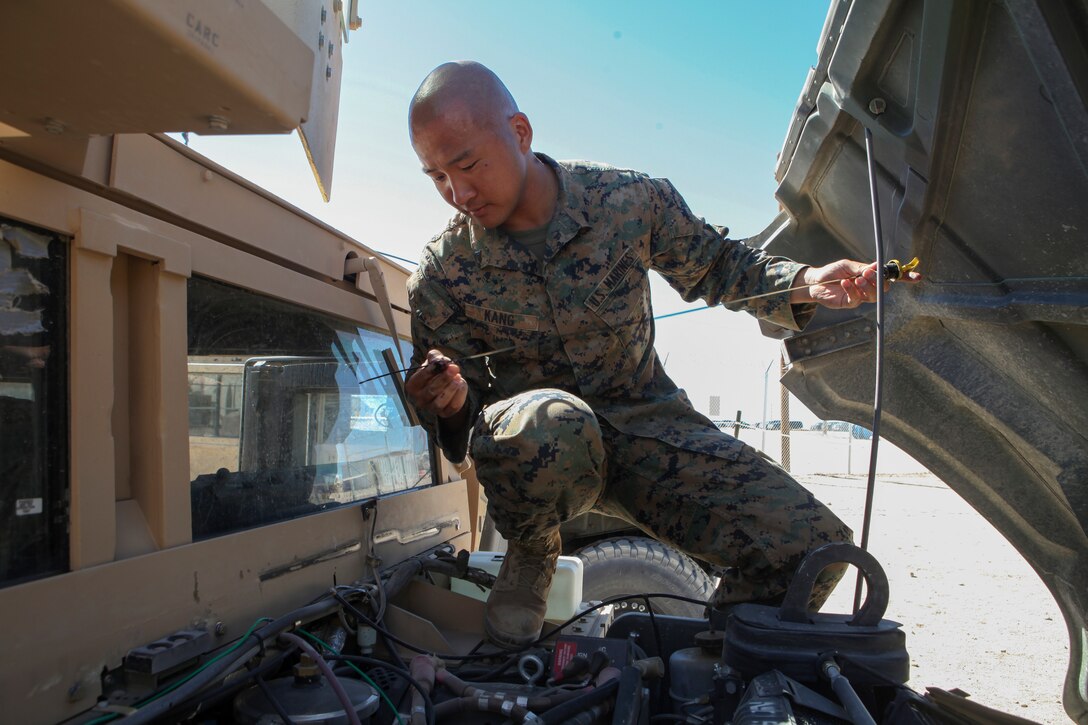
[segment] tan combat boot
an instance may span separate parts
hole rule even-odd
[[[547,599],[561,546],[560,533],[556,530],[541,539],[510,542],[494,586],[485,606],[485,631],[490,640],[499,646],[514,649],[526,646],[536,640],[540,634],[547,605]]]

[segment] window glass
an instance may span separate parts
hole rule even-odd
[[[63,570],[67,567],[68,536],[67,531],[67,330],[66,315],[68,295],[67,266],[68,243],[52,234],[0,218],[0,523],[0,587]]]
[[[320,511],[328,508],[431,483],[430,451],[424,430],[412,425],[389,376],[367,379],[389,372],[380,353],[394,344],[390,335],[359,327],[350,322],[195,276],[188,290],[188,387],[193,530],[196,539]]]

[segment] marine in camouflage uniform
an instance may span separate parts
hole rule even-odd
[[[831,307],[855,307],[876,297],[877,266],[845,259],[816,268],[769,256],[730,239],[692,214],[671,184],[638,173],[589,164],[559,164],[532,151],[532,126],[496,75],[478,63],[462,61],[439,65],[420,85],[408,111],[412,147],[442,198],[460,212],[429,245],[409,285],[417,370],[405,382],[405,391],[449,458],[458,462],[471,453],[488,496],[491,514],[510,545],[485,608],[485,632],[500,645],[518,647],[531,643],[540,631],[556,557],[560,550],[559,523],[591,509],[618,516],[654,536],[726,569],[715,602],[765,600],[781,594],[802,555],[824,543],[850,539],[848,529],[777,466],[713,426],[665,374],[656,357],[648,271],[655,268],[688,300],[703,298],[711,305],[731,302],[782,326],[800,328],[814,313],[813,301]],[[841,567],[824,571],[813,600],[820,604],[842,571]],[[744,304],[745,297],[782,289],[783,296]],[[486,358],[458,361],[485,352]]]
[[[422,417],[448,458],[458,463],[471,454],[498,530],[511,541],[535,541],[553,535],[562,522],[592,510],[624,519],[648,534],[727,571],[715,596],[717,603],[768,600],[781,594],[803,555],[825,543],[851,540],[851,530],[781,468],[710,423],[665,373],[656,355],[648,270],[656,270],[687,300],[704,299],[710,306],[789,287],[804,265],[769,255],[724,236],[692,212],[670,182],[635,172],[586,163],[559,163],[538,153],[560,182],[557,207],[536,255],[499,228],[488,229],[461,213],[427,247],[409,284],[415,350],[412,365],[421,365],[432,348],[455,359],[513,346],[513,350],[459,364],[468,386],[468,417],[475,423],[452,434],[440,430],[433,415]],[[814,313],[815,304],[790,305],[785,295],[742,303],[741,308],[785,328],[800,329]],[[842,567],[826,569],[813,596],[814,604],[822,603],[842,574]]]

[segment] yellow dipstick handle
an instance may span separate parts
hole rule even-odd
[[[919,259],[916,257],[909,262],[905,264],[894,258],[884,265],[883,272],[883,277],[888,280],[895,281],[900,279],[916,268],[919,264]]]

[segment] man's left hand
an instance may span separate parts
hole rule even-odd
[[[867,302],[875,302],[880,274],[875,263],[868,264],[851,260],[840,260],[821,267],[806,267],[796,276],[790,296],[790,303],[803,303],[814,302],[833,309],[851,309]],[[899,281],[913,283],[921,280],[921,275],[913,271],[908,273]],[[891,283],[884,281],[885,292]]]

